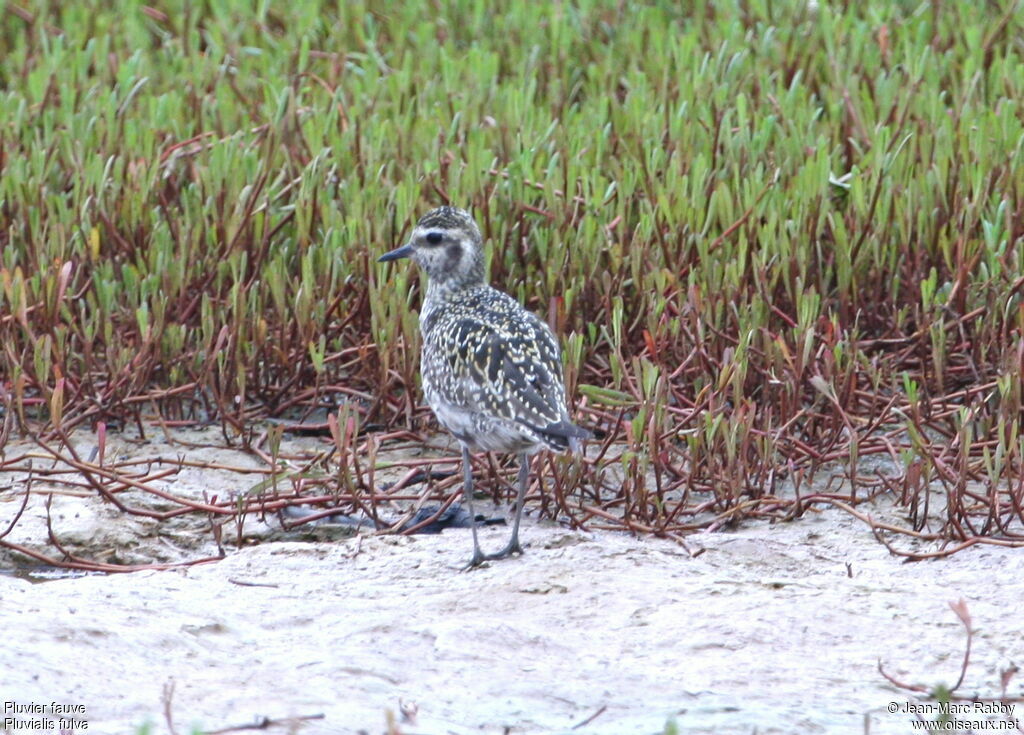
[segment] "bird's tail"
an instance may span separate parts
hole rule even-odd
[[[569,450],[574,453],[580,451],[581,441],[594,437],[592,432],[576,425],[566,419],[536,430],[550,447],[559,451]]]

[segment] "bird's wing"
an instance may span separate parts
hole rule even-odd
[[[536,430],[544,431],[549,427],[561,425],[566,418],[564,384],[559,347],[549,327],[530,313],[529,318],[499,326],[476,319],[461,319],[449,333],[460,363],[467,369],[459,376],[469,408],[500,418],[516,422]]]

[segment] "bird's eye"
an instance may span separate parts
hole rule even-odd
[[[441,243],[443,239],[443,235],[439,232],[429,232],[426,236],[426,241],[432,244],[437,244]]]

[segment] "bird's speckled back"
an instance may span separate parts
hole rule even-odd
[[[407,252],[429,276],[420,318],[422,336],[421,371],[425,396],[440,423],[468,447],[503,452],[530,453],[546,447],[559,451],[571,448],[590,434],[572,424],[567,412],[560,349],[549,327],[510,296],[485,284],[481,233],[470,215],[462,209],[443,207],[427,213],[415,226]]]

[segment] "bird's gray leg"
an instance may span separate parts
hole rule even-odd
[[[473,508],[473,483],[469,449],[464,445],[462,451],[464,483],[463,494],[470,518],[474,549],[472,559],[464,569],[470,569],[480,565],[487,559],[479,546],[475,512]]]
[[[492,560],[504,558],[514,554],[522,554],[523,550],[519,542],[518,535],[528,483],[530,464],[529,455],[524,453],[519,455],[520,463],[518,478],[518,490],[511,539],[504,549],[494,554],[485,555],[485,559]]]

